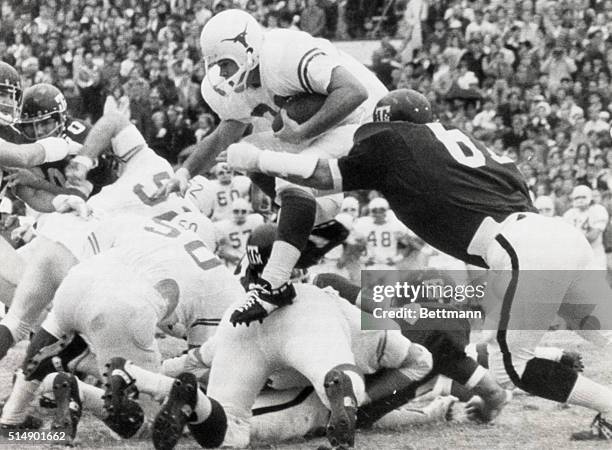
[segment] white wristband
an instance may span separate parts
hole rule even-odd
[[[275,152],[266,150],[259,153],[258,161],[258,168],[264,173],[281,177],[294,176],[306,179],[312,176],[316,168],[319,158],[314,155],[305,155],[280,152]]]
[[[252,171],[258,169],[258,156],[262,151],[257,147],[249,143],[241,142],[229,146],[227,150],[227,161],[229,166],[234,169],[244,171]]]
[[[89,171],[97,166],[97,161],[93,160],[89,157],[82,155],[77,155],[71,160],[74,162],[82,165],[87,169],[85,170]]]
[[[45,155],[44,162],[47,163],[58,161],[63,159],[67,157],[69,149],[69,145],[66,140],[58,137],[49,137],[42,139],[38,140],[37,143],[42,146]]]

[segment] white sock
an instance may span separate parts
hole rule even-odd
[[[276,240],[273,245],[269,260],[264,269],[262,274],[262,278],[269,282],[274,290],[285,283],[290,279],[293,268],[301,256],[301,252],[295,247],[284,241]]]
[[[197,393],[198,397],[194,412],[197,418],[196,420],[190,423],[196,424],[204,422],[210,415],[212,408],[212,406],[209,398],[198,388]]]
[[[17,370],[14,385],[10,395],[3,408],[0,423],[5,424],[18,424],[23,422],[27,415],[27,409],[29,405],[34,399],[40,383],[39,381],[26,381],[22,370]]]
[[[361,405],[365,403],[366,398],[365,385],[363,377],[351,370],[342,371],[352,380],[353,391],[357,400],[358,405]]]
[[[102,398],[104,394],[104,390],[87,383],[85,383],[77,379],[80,396],[83,406],[83,408],[89,411],[98,418],[102,419],[106,418],[106,412],[104,409],[104,402]]]
[[[609,417],[612,413],[612,390],[581,375],[579,375],[574,387],[567,400],[567,403],[585,407],[595,410]]]
[[[137,366],[129,361],[125,363],[125,368],[129,375],[135,379],[135,383],[139,391],[146,393],[156,398],[163,398],[167,396],[170,391],[175,380],[162,374],[149,371],[138,366]]]

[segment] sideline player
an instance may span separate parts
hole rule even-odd
[[[248,199],[251,186],[251,181],[248,177],[241,175],[234,175],[226,163],[221,162],[216,165],[212,171],[215,175],[216,179],[211,181],[214,187],[214,202],[212,219],[215,221],[231,219],[232,215],[232,203],[239,198]]]
[[[232,202],[231,206],[232,218],[214,223],[217,236],[217,253],[219,257],[223,259],[230,268],[235,268],[245,253],[247,241],[252,231],[258,226],[264,223],[262,215],[250,213],[251,207],[249,203],[243,198],[238,198]]]
[[[268,125],[279,110],[284,126],[277,132],[266,131],[248,136],[252,142],[268,143],[278,150],[331,157],[343,155],[349,149],[353,133],[364,117],[368,119],[375,102],[387,91],[375,75],[355,59],[339,51],[327,40],[315,38],[304,32],[282,29],[264,30],[254,18],[244,11],[232,9],[217,14],[206,23],[200,38],[201,49],[207,66],[207,74],[202,84],[202,96],[221,118],[221,123],[212,133],[200,142],[173,179],[159,193],[185,191],[189,178],[209,168],[219,153],[242,138],[249,124],[263,118]],[[235,311],[232,323],[247,323],[262,319],[278,307],[291,303],[294,293],[288,280],[320,212],[327,215],[329,220],[335,216],[339,205],[332,202],[326,206],[316,201],[313,191],[277,179],[273,195],[281,206],[277,239],[269,262],[260,279],[253,283],[247,302]],[[309,121],[299,124],[290,119],[281,107],[288,98],[301,94],[319,94],[327,97],[321,108]]]
[[[526,184],[515,165],[508,159],[495,154],[457,129],[447,129],[434,121],[428,99],[415,91],[403,89],[391,92],[379,102],[375,110],[376,123],[363,125],[356,133],[354,146],[346,157],[331,159],[272,153],[245,143],[236,144],[228,149],[228,163],[238,169],[281,175],[293,181],[319,189],[353,190],[374,189],[383,194],[400,220],[430,245],[467,263],[489,268],[485,325],[498,345],[495,354],[491,356],[491,369],[506,386],[512,384],[532,394],[555,401],[588,407],[598,412],[590,431],[572,435],[574,439],[612,439],[612,391],[556,362],[535,357],[533,350],[558,313],[583,335],[592,330],[612,330],[612,307],[610,290],[602,274],[585,270],[592,261],[593,253],[584,236],[568,224],[535,213]],[[590,332],[588,337],[608,341],[607,336]],[[269,154],[277,155],[274,165],[265,157]],[[526,333],[519,330],[537,330]]]

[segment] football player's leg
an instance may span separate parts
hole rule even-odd
[[[19,255],[16,251],[4,238],[0,238],[0,254],[3,262],[0,266],[0,276],[5,282],[15,286],[18,284],[27,261]]]
[[[233,328],[229,323],[226,316],[214,338],[214,363],[211,368],[207,390],[207,395],[218,402],[226,412],[228,428],[225,437],[224,445],[232,447],[242,448],[249,445],[250,440],[249,423],[252,408],[259,393],[264,386],[272,370],[268,355],[262,351],[258,334],[252,327],[248,328],[244,327]],[[205,355],[203,359],[211,359]]]
[[[15,343],[28,338],[31,331],[40,320],[42,314],[46,311],[46,307],[50,304],[57,289],[71,267],[75,266],[77,261],[71,253],[60,244],[52,242],[40,236],[35,242],[37,251],[32,257],[24,272],[16,291],[10,308],[7,314],[0,323],[0,333],[3,337],[0,341],[0,358],[4,357],[9,348]],[[8,330],[10,334],[4,336],[4,330]]]
[[[250,301],[235,311],[231,318],[232,323],[237,324],[243,323],[248,325],[251,321],[261,320],[277,308],[290,304],[295,296],[295,291],[289,280],[293,269],[306,245],[315,220],[316,210],[316,204],[315,197],[309,189],[295,186],[283,181],[282,187],[277,186],[278,197],[281,205],[276,236],[269,258],[263,269],[259,282],[252,285],[248,295]]]

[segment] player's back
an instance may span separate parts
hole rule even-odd
[[[124,166],[117,180],[112,184],[104,187],[100,192],[89,199],[88,203],[94,211],[102,211],[111,216],[117,214],[135,214],[148,217],[159,217],[169,220],[177,214],[184,211],[190,211],[195,208],[192,203],[173,194],[166,198],[162,197],[154,197],[157,190],[162,186],[164,181],[169,180],[174,174],[172,167],[166,160],[155,153],[152,149],[145,147],[136,153]]]
[[[484,266],[484,259],[469,252],[468,248],[478,228],[487,216],[499,223],[515,212],[537,212],[532,204],[525,181],[512,161],[494,154],[480,143],[474,141],[457,129],[446,130],[440,123],[420,125],[404,122],[368,123],[361,127],[355,135],[355,153],[364,157],[355,168],[355,176],[361,176],[369,180],[372,187],[381,191],[402,223],[431,245],[468,263]]]
[[[301,93],[317,93],[326,94],[326,87],[318,85],[319,81],[327,80],[331,73],[324,73],[334,66],[342,66],[363,84],[369,95],[367,100],[343,122],[348,123],[357,123],[369,120],[375,105],[378,100],[387,93],[386,88],[372,72],[351,56],[339,50],[328,40],[321,38],[316,38],[303,31],[282,29],[274,29],[266,32],[260,58],[262,85],[271,91],[274,96],[287,97]],[[325,64],[321,64],[316,58],[329,59]]]

